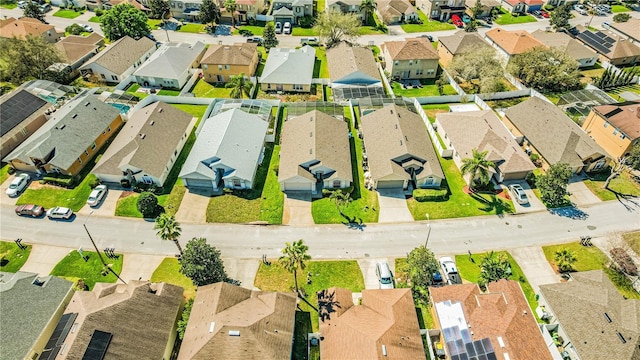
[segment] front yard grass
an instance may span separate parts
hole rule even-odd
[[[396,96],[402,96],[410,98],[413,97],[440,96],[437,85],[435,83],[435,79],[427,79],[421,80],[422,88],[403,89],[401,84],[395,81],[391,83],[393,91]],[[446,84],[443,88],[443,96],[450,95],[457,95],[457,92],[455,90],[450,84]]]
[[[607,171],[590,176],[590,179],[584,181],[585,184],[601,201],[616,200],[621,196],[627,196],[640,197],[640,185],[633,180],[628,172],[624,172],[610,182],[609,189],[604,189],[603,186],[610,173]]]
[[[151,30],[157,30],[159,29],[162,22],[162,20],[160,19],[147,19],[147,23],[149,26]]]
[[[94,16],[92,17],[87,21],[91,22],[96,23],[101,23],[100,16]]]
[[[500,25],[519,24],[524,23],[535,22],[537,21],[534,16],[528,15],[513,15],[509,12],[501,8],[502,13],[495,22]]]
[[[298,272],[299,287],[306,295],[306,299],[317,308],[317,292],[332,287],[339,287],[348,289],[354,292],[361,292],[364,288],[364,278],[356,260],[348,261],[312,261],[308,262],[305,271]],[[293,274],[287,271],[278,263],[276,259],[271,259],[271,266],[261,263],[255,278],[254,285],[262,291],[292,292],[295,288],[293,281]],[[303,302],[299,302],[301,310],[310,312],[314,331],[318,331],[319,326],[318,313]],[[311,273],[312,284],[305,284],[306,273]]]
[[[313,73],[313,78],[329,78],[328,62],[326,56],[326,51],[324,47],[316,47],[316,56]]]
[[[0,170],[0,184],[5,182],[8,179],[9,175],[8,173],[10,166],[9,164],[5,164]]]
[[[23,244],[27,247],[25,250],[21,250],[14,242],[0,241],[0,271],[14,273],[20,270],[28,258],[32,249],[32,245]]]
[[[622,235],[624,240],[629,246],[633,251],[635,251],[640,257],[640,231],[638,232],[627,233]]]
[[[163,89],[157,92],[158,95],[171,96],[178,96],[180,95],[180,91],[179,90],[175,90]]]
[[[60,9],[53,14],[53,16],[64,18],[73,19],[83,14],[81,13],[83,12],[77,12],[73,10],[67,9]]]
[[[631,10],[629,9],[623,5],[611,5],[611,12],[614,13],[628,12]]]
[[[452,30],[456,28],[453,24],[450,24],[446,22],[442,22],[434,20],[430,20],[422,11],[418,10],[419,17],[423,24],[402,24],[401,27],[404,31],[408,33],[423,32],[431,32],[448,30]]]
[[[226,85],[213,85],[208,83],[202,79],[199,79],[194,87],[191,91],[196,97],[215,98],[230,98],[231,89],[224,86]]]
[[[15,9],[17,7],[17,3],[15,2],[8,2],[10,3],[6,3],[0,4],[0,8],[11,9]]]
[[[264,25],[262,26],[256,26],[244,25],[234,29],[232,33],[234,35],[239,35],[242,30],[251,32],[254,35],[262,36],[264,32]]]
[[[184,288],[184,296],[186,300],[195,297],[197,287],[193,284],[192,280],[180,272],[180,264],[177,258],[167,257],[161,263],[155,270],[152,275],[150,281],[153,282],[164,282],[175,285],[180,286]]]
[[[292,36],[316,36],[318,35],[317,30],[316,32],[314,28],[304,28],[297,26],[292,28]]]
[[[137,208],[137,201],[140,195],[141,194],[132,192],[127,195],[123,194],[123,195],[117,202],[115,212],[115,216],[129,217],[138,218],[143,218],[142,213],[139,212]],[[168,195],[159,195],[157,197],[159,205],[163,207],[165,206]],[[177,212],[177,208],[174,213]]]
[[[195,33],[206,33],[205,28],[206,24],[194,23],[185,23],[185,24],[181,26],[179,30],[177,30],[178,32]]]
[[[112,272],[106,272],[106,275],[102,275],[103,266],[98,254],[96,252],[84,251],[83,255],[89,259],[85,262],[77,251],[73,250],[55,266],[50,275],[60,276],[75,283],[79,279],[83,279],[90,290],[92,290],[95,284],[99,282],[108,283],[114,283],[118,281],[117,277]],[[122,270],[123,258],[123,254],[116,254],[119,255],[118,259],[110,259],[103,255],[104,259],[107,264],[112,264],[111,268],[115,273],[120,274]]]
[[[89,185],[91,181],[96,177],[92,174],[88,174],[79,185],[72,189],[67,189],[51,185],[44,185],[37,189],[27,189],[19,198],[16,205],[29,204],[37,204],[42,206],[47,209],[58,206],[68,207],[76,212],[83,207],[92,190]],[[88,167],[94,166],[89,163]]]

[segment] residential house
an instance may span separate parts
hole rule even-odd
[[[624,37],[618,36],[612,32],[592,31],[580,25],[576,26],[578,32],[576,38],[600,54],[600,61],[609,63],[617,66],[624,65],[633,65],[640,61],[640,47]]]
[[[50,0],[50,4],[51,6],[62,7],[72,7],[74,6],[79,7],[83,7],[91,4],[90,0]]]
[[[65,59],[64,63],[54,64],[50,67],[50,70],[59,69],[68,73],[68,78],[73,78],[79,75],[79,68],[83,65],[90,59],[98,53],[100,48],[104,46],[104,38],[100,35],[94,32],[88,36],[72,35],[66,37],[56,43],[56,46]]]
[[[254,76],[260,58],[256,43],[237,43],[233,45],[211,44],[200,61],[204,80],[210,83],[222,83],[230,81],[231,77],[242,73],[248,77]]]
[[[567,163],[577,175],[582,171],[589,172],[601,169],[609,164],[610,158],[606,152],[560,109],[553,104],[537,97],[532,97],[527,100],[506,110],[503,122],[515,137],[517,142],[524,145],[527,152],[533,152],[539,154],[543,160],[543,170],[556,163]]]
[[[353,360],[378,359],[401,360],[407,359],[418,360],[426,359],[411,289],[372,289],[362,290],[361,304],[355,304],[350,290],[335,287],[318,292],[318,299],[320,323],[319,327],[320,337],[320,351],[323,360],[339,360],[348,359]]]
[[[537,322],[520,286],[517,281],[501,279],[487,284],[487,292],[481,292],[477,284],[462,284],[430,288],[430,303],[433,304],[432,311],[437,328],[441,329],[439,342],[443,345],[448,358],[469,358],[525,360],[549,360],[561,358],[556,349],[554,357],[549,350]]]
[[[151,283],[147,281],[129,280],[127,284],[96,283],[92,291],[76,291],[58,327],[61,331],[49,340],[52,359],[147,359],[170,359],[176,338],[176,325],[184,299],[182,287],[166,283]]]
[[[586,46],[581,42],[562,32],[548,32],[541,30],[537,30],[531,34],[531,35],[546,46],[550,48],[556,48],[561,50],[572,58],[578,62],[580,68],[594,66],[598,59],[598,54],[590,48]]]
[[[122,125],[123,119],[118,109],[99,100],[96,96],[84,93],[79,95],[54,113],[50,119],[26,140],[2,160],[9,163],[17,170],[44,173],[56,173],[74,176],[78,174]]]
[[[426,15],[431,19],[442,21],[447,21],[455,14],[461,16],[464,14],[466,9],[465,4],[465,0],[416,0],[416,6]]]
[[[12,38],[14,37],[22,39],[26,38],[28,36],[40,36],[48,42],[53,43],[57,42],[64,34],[64,32],[57,32],[54,26],[42,23],[42,22],[34,18],[24,17],[17,19],[12,17],[0,20],[0,37],[5,38]]]
[[[380,189],[384,188],[409,189],[432,187],[438,188],[445,177],[423,121],[418,115],[393,103],[361,117],[361,125],[372,184],[372,187]]]
[[[274,17],[274,21],[283,23],[288,22],[292,24],[297,24],[299,19],[306,16],[313,16],[314,6],[313,0],[273,0],[273,7],[272,16]]]
[[[627,102],[609,105],[604,105],[592,107],[591,111],[583,123],[582,127],[586,133],[598,143],[612,158],[616,159],[628,155],[632,148],[640,142],[640,101]]]
[[[514,14],[524,14],[538,10],[541,10],[544,4],[544,0],[501,0],[501,5],[505,10]]]
[[[137,182],[159,186],[163,186],[165,181],[189,136],[198,118],[163,102],[156,102],[134,112],[129,118],[126,125],[110,145],[92,171],[102,182],[131,184]]]
[[[394,25],[418,20],[419,18],[417,11],[411,3],[407,0],[378,0],[376,11],[386,25]]]
[[[18,271],[17,273],[0,272],[0,334],[0,359],[36,359],[42,354],[49,338],[54,332],[57,324],[74,293],[72,282],[53,276],[38,276],[38,274]]]
[[[264,67],[260,81],[262,91],[310,92],[311,84],[315,62],[315,57],[316,49],[310,46],[304,46],[298,49],[284,48],[271,48]]]
[[[108,83],[118,83],[124,80],[130,75],[156,51],[156,47],[155,42],[144,36],[138,40],[125,36],[106,47],[105,49],[93,57],[79,69],[83,76],[95,75],[99,79]]]
[[[178,360],[223,359],[247,359],[276,360],[292,358],[292,350],[296,308],[296,297],[291,293],[254,291],[224,282],[219,282],[198,288],[189,320],[180,349]]]
[[[146,6],[148,1],[144,0],[139,1],[135,0],[105,0],[107,1],[103,4],[103,8],[108,10],[109,9],[110,9],[114,6],[121,4],[127,4],[132,6],[139,10],[148,15],[150,11],[150,9]],[[87,0],[85,1],[89,1],[91,0]]]
[[[326,10],[329,11],[334,10],[339,11],[344,14],[353,14],[357,16],[360,21],[364,23],[366,20],[366,12],[360,9],[360,6],[363,2],[359,0],[327,0],[326,3]]]
[[[348,86],[371,86],[382,87],[382,81],[380,75],[379,69],[372,52],[370,49],[358,46],[352,46],[344,42],[326,51],[327,61],[330,75],[331,85],[334,88]]]
[[[603,359],[634,360],[640,358],[640,300],[624,298],[602,269],[592,271],[571,273],[571,280],[563,283],[540,285],[539,300],[540,307],[544,312],[544,316],[550,323],[543,325],[543,331],[554,334],[561,341],[561,345],[568,356],[564,359],[579,360],[598,360]]]
[[[466,158],[472,158],[474,149],[481,152],[487,151],[486,159],[492,161],[496,166],[490,170],[491,176],[499,183],[508,180],[524,180],[535,168],[528,155],[522,150],[509,131],[492,110],[481,110],[483,111],[453,112],[436,114],[436,127],[441,139],[447,147],[453,150],[453,160],[460,169],[462,165],[462,160]]]
[[[446,36],[438,37],[438,41],[437,52],[439,56],[439,60],[443,67],[448,67],[452,62],[455,56],[458,56],[473,51],[478,48],[483,47],[490,47],[477,32],[467,32],[463,30],[459,30],[452,35]]]
[[[500,1],[496,0],[480,0],[480,12],[478,13],[477,18],[481,19],[489,17],[494,9],[500,8]],[[477,2],[476,0],[465,0],[466,14],[473,14],[473,9],[475,9]]]
[[[182,43],[166,43],[161,46],[142,64],[137,69],[133,74],[137,83],[146,86],[159,86],[165,88],[181,89],[186,83],[192,75],[193,69],[199,67],[200,62],[205,50],[205,46],[203,42],[198,41],[194,44]]]
[[[171,16],[176,19],[185,20],[193,22],[197,22],[200,14],[200,8],[202,4],[202,0],[170,0],[169,3]]]
[[[544,44],[532,36],[531,34],[524,30],[517,30],[511,31],[500,28],[495,28],[485,33],[485,38],[491,45],[497,49],[504,65],[506,65],[512,56],[524,53],[538,47],[544,47]]]
[[[244,24],[251,19],[255,20],[257,15],[261,15],[265,8],[265,0],[236,0],[237,9],[234,15],[236,23]],[[221,22],[226,23],[231,23],[231,15],[224,7],[225,0],[218,0],[218,5],[221,11]]]
[[[631,17],[628,21],[624,22],[613,22],[609,24],[609,29],[614,32],[625,38],[632,43],[636,45],[640,45],[640,19],[635,18]]]
[[[52,104],[42,98],[27,91],[24,85],[0,97],[0,130],[1,134],[0,143],[0,158],[4,157],[12,151],[47,122],[47,113]]]
[[[391,41],[383,43],[381,48],[385,61],[385,69],[390,73],[393,78],[402,79],[424,79],[435,78],[437,74],[439,57],[429,40],[425,38],[416,38],[414,39],[407,39],[404,41]]]
[[[350,187],[353,180],[348,127],[346,121],[335,118],[317,110],[314,110],[305,114],[287,120],[283,125],[281,140],[280,163],[278,179],[282,191],[309,191],[313,194],[321,194],[323,188],[332,189]]]
[[[222,193],[223,188],[236,189],[249,189],[253,187],[257,168],[262,161],[264,153],[264,144],[268,126],[268,122],[256,115],[247,113],[237,108],[225,111],[205,120],[204,124],[198,130],[196,141],[179,175],[188,189],[192,192],[204,193],[209,195]]]

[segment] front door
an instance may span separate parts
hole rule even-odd
[[[407,79],[410,78],[410,72],[412,71],[403,71],[402,79],[403,77],[403,79]]]
[[[217,76],[217,82],[224,82],[224,76],[219,74],[215,76]]]

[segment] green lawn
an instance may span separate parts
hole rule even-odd
[[[195,126],[196,128],[198,125],[202,120],[202,118],[208,106],[206,105],[201,105],[181,104],[170,104],[174,107],[189,113],[198,118],[198,121]],[[186,145],[185,143],[185,147],[186,149]]]
[[[149,26],[151,30],[157,30],[159,29],[162,22],[162,20],[160,19],[147,19],[147,23]]]
[[[316,57],[314,66],[313,77],[316,78],[329,78],[328,62],[326,56],[326,51],[324,47],[316,47]]]
[[[187,190],[183,183],[182,179],[178,178],[175,183],[170,193],[166,197],[166,201],[163,201],[163,205],[167,214],[172,215],[176,214],[181,204],[183,197]],[[160,197],[165,198],[165,194]]]
[[[114,283],[118,281],[117,277],[112,272],[107,272],[106,275],[102,275],[103,266],[97,253],[89,251],[84,251],[83,255],[89,259],[86,262],[82,259],[77,251],[73,250],[55,266],[50,275],[60,276],[67,279],[75,283],[79,279],[84,279],[86,285],[92,290],[96,282],[110,283]],[[113,259],[107,258],[103,253],[103,258],[107,264],[112,264],[111,267],[115,273],[120,274],[122,270],[123,259],[123,255],[120,253],[118,259]]]
[[[101,21],[99,16],[94,16],[92,17],[87,21],[95,23],[100,23]]]
[[[423,88],[403,89],[399,82],[392,82],[393,91],[396,96],[413,97],[440,96],[437,86],[434,79],[427,80],[423,80],[421,81]],[[457,95],[457,93],[451,85],[447,84],[443,88],[443,95]]]
[[[629,233],[623,234],[623,238],[625,242],[629,245],[632,250],[635,251],[640,257],[640,232],[631,232],[633,233]]]
[[[431,123],[435,123],[435,118],[437,113],[445,113],[450,112],[450,108],[449,105],[445,104],[431,104],[427,105],[423,105],[421,106],[423,110],[428,117]]]
[[[17,7],[17,3],[15,2],[10,2],[12,3],[8,3],[0,4],[1,9],[2,8],[9,9],[13,9]]]
[[[243,25],[233,31],[233,35],[239,35],[242,30],[246,31],[250,31],[253,35],[262,36],[264,31],[264,25],[262,26],[257,26]]]
[[[61,9],[59,10],[52,15],[54,16],[64,18],[73,19],[81,15],[83,13],[81,12],[77,12],[73,10],[67,9]]]
[[[115,212],[115,216],[131,217],[136,218],[143,218],[142,213],[139,212],[137,208],[137,201],[140,195],[139,193],[132,193],[128,195],[120,198],[117,202]],[[158,195],[157,197],[159,206],[165,207],[169,195]],[[176,207],[174,211],[172,208],[172,213],[178,212]]]
[[[195,33],[206,33],[205,28],[206,24],[192,23],[187,23],[183,25],[182,25],[178,31],[177,29],[178,32]]]
[[[316,32],[314,28],[304,28],[296,26],[297,27],[293,27],[292,32],[292,36],[316,36],[318,35],[317,30]]]
[[[49,185],[44,186],[38,189],[27,189],[18,199],[17,204],[38,204],[48,209],[53,207],[60,206],[67,207],[77,212],[84,206],[87,199],[92,190],[89,184],[91,180],[96,177],[92,174],[88,174],[80,184],[73,189],[66,189]]]
[[[629,173],[625,172],[611,181],[609,185],[610,190],[603,188],[604,183],[609,175],[609,172],[604,172],[598,174],[592,175],[590,179],[584,181],[585,185],[600,199],[604,201],[615,200],[618,198],[616,193],[622,195],[640,197],[640,184],[636,183],[631,177]]]
[[[408,275],[406,265],[406,258],[395,258],[395,269],[394,280],[396,284],[396,288],[400,288],[409,287],[408,283],[407,285]],[[435,322],[432,315],[431,310],[431,305],[423,306],[418,304],[416,306],[416,310],[421,330],[424,328],[431,329],[435,328]]]
[[[194,87],[191,91],[196,97],[217,98],[230,98],[231,89],[227,88],[223,85],[213,85],[208,83],[202,79],[199,79]]]
[[[275,145],[272,153],[264,187],[262,192],[262,196],[260,218],[261,221],[266,221],[270,224],[281,224],[282,222],[284,198],[284,194],[280,189],[280,184],[278,181],[277,169],[279,168],[279,159],[280,145]],[[267,161],[266,156],[264,161]]]
[[[179,90],[173,90],[163,89],[157,92],[158,95],[173,96],[179,96],[180,92]]]
[[[28,248],[26,250],[22,250],[13,242],[0,241],[0,271],[6,272],[10,272],[14,273],[20,270],[28,258],[32,249],[32,245],[23,244]]]
[[[615,88],[608,91],[607,92],[608,95],[620,102],[622,102],[627,101],[620,96],[618,95],[621,93],[627,91],[638,94],[640,95],[640,85],[635,84],[637,85],[631,85],[620,87]]]
[[[307,294],[306,299],[312,304],[317,307],[317,298],[316,294],[318,291],[332,287],[339,287],[348,289],[354,292],[360,292],[364,287],[364,281],[362,273],[356,261],[353,260],[349,261],[309,261],[305,270],[298,273],[299,288]],[[271,265],[267,266],[261,263],[255,278],[254,285],[262,291],[272,291],[289,292],[295,289],[293,282],[293,275],[285,270],[275,259],[271,259]],[[318,331],[318,315],[316,311],[311,309],[306,303],[300,302],[300,308],[304,311],[310,311],[314,331]],[[306,284],[306,273],[311,273],[312,284]]]
[[[509,12],[501,8],[502,13],[495,22],[500,25],[519,24],[524,23],[535,22],[537,21],[534,16],[528,15],[518,15],[520,16],[513,15]]]
[[[456,28],[453,24],[450,24],[446,22],[441,22],[434,20],[430,20],[422,11],[418,10],[419,17],[423,22],[423,24],[404,24],[400,26],[404,31],[408,33],[423,32],[431,32],[448,30],[452,30]]]
[[[9,164],[6,164],[0,168],[0,184],[5,182],[8,179],[9,175],[8,173],[10,166]]]
[[[175,285],[180,286],[184,288],[184,295],[185,299],[194,298],[196,293],[196,287],[191,280],[180,272],[180,264],[177,258],[171,257],[166,257],[152,274],[150,281],[153,282],[164,282]]]
[[[611,5],[611,9],[612,13],[619,13],[624,12],[628,12],[631,10],[626,7],[622,5]]]
[[[499,196],[486,194],[466,194],[463,189],[466,185],[464,180],[453,159],[444,159],[439,157],[446,179],[443,183],[442,188],[448,186],[450,194],[449,200],[442,202],[419,202],[412,198],[407,200],[408,207],[415,220],[425,220],[427,212],[431,219],[454,218],[487,215],[502,215],[506,213],[514,213],[513,203]]]

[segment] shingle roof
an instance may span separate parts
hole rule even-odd
[[[567,54],[576,60],[579,60],[587,58],[597,57],[597,53],[579,41],[570,37],[569,35],[559,32],[548,32],[541,30],[537,30],[531,34],[531,35],[548,47],[553,47],[561,49]]]
[[[145,281],[130,280],[127,285],[119,284],[97,283],[92,291],[80,291],[75,293],[65,313],[78,313],[76,321],[79,325],[77,331],[68,333],[65,343],[69,351],[64,355],[70,359],[79,359],[83,357],[93,333],[97,330],[113,334],[106,350],[105,359],[161,359],[164,353],[172,332],[181,306],[184,299],[182,287],[164,283],[153,284]]]
[[[38,277],[37,274],[25,272],[10,273],[0,272],[0,328],[0,359],[24,359],[29,355],[29,351],[35,344],[56,312],[68,299],[72,292],[73,283],[69,281],[53,276]],[[35,279],[45,282],[42,286],[34,285]]]
[[[526,154],[514,140],[512,135],[491,109],[481,111],[439,113],[435,117],[451,141],[461,158],[468,158],[472,156],[472,150],[489,151],[491,161],[495,163],[502,173],[511,173],[533,171],[535,166]]]
[[[502,49],[510,55],[520,54],[539,46],[543,46],[545,45],[533,37],[526,30],[510,31],[500,28],[496,28],[488,31],[485,35],[493,41]]]
[[[567,163],[573,168],[583,166],[585,160],[591,156],[599,154],[606,155],[605,151],[562,111],[553,104],[536,97],[533,97],[506,110],[505,115],[513,124],[531,143],[545,160],[550,164],[562,162]]]
[[[488,8],[499,7],[500,5],[500,1],[494,0],[481,0],[480,2],[482,7],[484,8]],[[476,4],[476,0],[465,0],[465,6],[470,9],[473,8]],[[464,30],[459,30],[462,31]]]
[[[456,55],[462,54],[474,49],[478,47],[490,47],[482,38],[477,32],[470,33],[463,30],[460,30],[452,35],[448,36],[439,37],[438,40],[444,47],[448,49],[451,54]]]
[[[211,44],[200,61],[201,64],[216,65],[241,65],[246,66],[250,65],[254,55],[257,51],[257,43],[238,43],[233,45],[223,45]]]
[[[205,49],[204,43],[198,41],[194,44],[182,43],[177,44],[171,43],[164,44],[145,61],[134,73],[135,76],[174,79],[179,79],[181,75],[185,73],[200,57]]]
[[[346,42],[342,42],[331,49],[327,50],[326,54],[331,81],[336,82],[356,72],[360,72],[365,75],[376,81],[381,81],[379,71],[372,52],[369,48],[348,45]]]
[[[156,102],[133,113],[118,135],[113,141],[93,170],[94,174],[114,175],[121,176],[124,170],[131,168],[140,169],[154,177],[160,178],[178,147],[184,139],[184,134],[188,135],[196,120],[192,115],[162,102]]]
[[[422,163],[423,169],[416,174],[416,179],[422,179],[431,176],[435,176],[443,179],[444,175],[426,128],[421,118],[413,112],[392,104],[363,116],[361,120],[365,146],[371,175],[374,181],[392,174],[405,179],[411,179],[410,174],[404,170],[401,162],[410,159],[416,159]]]
[[[361,0],[328,0],[326,6],[327,8],[337,3],[339,4],[343,4],[353,6],[360,6],[362,2]]]
[[[315,48],[308,46],[304,46],[300,49],[278,48],[271,48],[264,67],[260,81],[261,83],[278,84],[299,84],[303,85],[311,83],[315,61]]]
[[[331,288],[318,293],[318,300],[320,304],[320,331],[322,338],[320,345],[320,351],[324,360],[393,359],[401,360],[408,359],[417,360],[426,359],[414,304],[410,289],[362,290],[362,305],[354,305],[351,295],[351,291],[338,288]],[[386,357],[381,353],[384,345],[386,352]]]
[[[126,36],[109,45],[109,46],[95,56],[82,67],[85,67],[93,62],[116,74],[122,74],[146,53],[153,48],[155,48],[155,43],[147,37],[143,37],[138,40]]]
[[[540,5],[544,4],[544,1],[542,0],[504,0],[508,3],[513,6],[514,6],[521,2],[527,4],[528,6],[535,5]]]
[[[430,293],[434,304],[446,302],[461,303],[468,326],[472,330],[471,337],[473,341],[489,337],[498,358],[506,358],[503,354],[508,353],[511,359],[527,360],[532,359],[540,360],[553,359],[546,345],[541,332],[518,282],[511,280],[502,280],[487,284],[487,293],[481,293],[477,284],[463,284],[440,287],[430,287]],[[436,313],[439,318],[446,317],[447,313]],[[502,338],[504,347],[499,344],[498,337]]]
[[[640,358],[640,300],[624,299],[617,289],[602,270],[591,271],[571,273],[573,281],[558,284],[540,285],[540,291],[545,301],[568,337],[565,341],[571,341],[582,360],[612,359],[633,360]],[[626,343],[621,342],[618,333],[625,338]],[[605,314],[613,321],[606,320]]]
[[[34,95],[20,87],[20,88],[13,91],[0,97],[0,130],[1,136],[3,136],[34,114],[38,114],[42,115],[51,104],[39,97]]]
[[[94,52],[99,46],[98,44],[102,42],[104,38],[100,35],[94,32],[88,37],[83,36],[71,35],[59,41],[56,45],[61,52],[61,53],[65,55],[68,64],[73,64],[91,52]]]
[[[291,358],[296,306],[296,297],[291,293],[253,291],[223,282],[198,287],[198,289],[178,358],[180,360],[191,359],[258,360],[278,360]],[[240,336],[230,336],[229,331],[238,331]]]
[[[618,104],[595,106],[591,110],[603,118],[612,125],[624,133],[624,135],[632,141],[640,137],[640,101],[633,101]]]
[[[416,11],[412,4],[407,0],[377,0],[378,10],[380,14],[385,22],[389,22],[393,20],[393,18],[401,16],[403,14],[415,13]]]
[[[423,60],[438,60],[439,56],[428,39],[420,38],[413,39],[407,39],[404,41],[393,41],[385,42],[382,46],[387,48],[390,55],[393,60],[414,60],[418,59]]]
[[[67,103],[60,109],[39,129],[5,158],[6,160],[19,159],[27,163],[31,163],[31,158],[44,159],[53,151],[54,155],[48,163],[66,171],[78,158],[109,126],[120,114],[118,109],[101,101],[94,95],[81,94]]]
[[[0,37],[9,38],[15,37],[20,38],[24,38],[28,35],[37,36],[42,35],[50,31],[56,33],[54,26],[43,23],[37,19],[26,17],[19,19],[11,18],[0,20]]]
[[[634,18],[632,18],[625,22],[616,23],[616,22],[611,23],[609,26],[618,31],[624,34],[637,41],[640,41],[640,19]]]
[[[286,121],[283,126],[281,142],[282,146],[280,154],[280,166],[278,174],[279,181],[284,181],[295,176],[301,176],[306,177],[315,182],[308,165],[318,165],[335,170],[327,179],[337,178],[352,181],[352,172],[347,123],[319,111],[315,110]]]
[[[608,42],[604,48],[608,52],[603,52],[601,48],[594,48],[595,51],[609,59],[614,60],[629,57],[640,56],[640,47],[628,40],[612,32],[592,31],[581,25],[576,26],[579,32],[578,39],[582,40],[583,34],[590,33],[590,37],[606,37],[615,42],[612,44]],[[585,42],[585,45],[592,47],[589,42]]]

